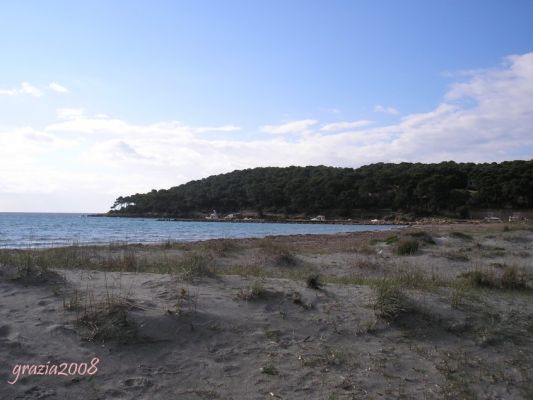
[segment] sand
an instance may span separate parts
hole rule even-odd
[[[419,226],[391,232],[314,236],[301,236],[156,246],[101,247],[91,252],[138,260],[122,271],[60,268],[33,269],[22,277],[19,266],[1,263],[0,282],[0,399],[442,399],[525,399],[533,397],[533,324],[532,281],[533,231],[526,226],[511,226],[509,230],[500,225],[463,225]],[[186,277],[183,273],[142,272],[142,264],[161,259],[180,260],[190,254],[207,254],[209,273]],[[376,307],[377,286],[384,278],[394,283],[404,293],[404,310],[392,319],[383,318]],[[97,358],[95,374],[54,375],[12,374],[16,365],[51,365],[64,363],[89,364]],[[413,232],[421,247],[414,255],[396,255],[393,235],[411,240]],[[500,287],[502,274],[514,265],[521,274],[525,288]],[[497,283],[479,287],[459,277],[470,271],[482,271]],[[318,273],[324,285],[318,289],[308,287],[305,279],[313,273]],[[426,243],[417,232],[426,232],[436,244]],[[466,238],[451,232],[467,233]]]

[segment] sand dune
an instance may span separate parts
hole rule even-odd
[[[448,399],[471,398],[519,399],[532,397],[533,317],[531,270],[533,231],[524,226],[506,231],[500,226],[458,225],[416,227],[394,232],[240,240],[158,246],[122,246],[82,249],[91,269],[68,269],[78,261],[65,255],[82,257],[79,249],[53,253],[33,253],[25,259],[2,252],[0,283],[0,398],[49,399],[370,399],[385,398]],[[90,364],[97,357],[95,374],[45,375],[14,373],[16,365]],[[416,241],[418,248],[413,254],[399,255],[399,244]],[[56,256],[58,267],[41,267]],[[313,274],[323,286],[311,288]]]

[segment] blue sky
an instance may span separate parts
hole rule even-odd
[[[1,7],[0,46],[3,61],[0,65],[0,168],[5,179],[0,184],[0,211],[105,211],[117,196],[175,185],[212,174],[256,166],[321,164],[354,167],[373,162],[423,161],[497,161],[532,157],[533,99],[533,2],[529,1],[447,1],[106,1],[76,2],[69,1],[7,2]]]

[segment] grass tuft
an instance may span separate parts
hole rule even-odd
[[[503,273],[500,279],[500,283],[502,288],[507,289],[511,289],[515,290],[520,289],[527,289],[527,277],[526,273],[524,269],[520,269],[516,266],[512,266],[507,268]]]
[[[385,243],[388,245],[394,244],[394,243],[398,242],[399,238],[397,235],[394,235],[390,236],[385,239]]]
[[[215,275],[214,271],[211,267],[212,257],[203,253],[197,252],[192,252],[184,255],[177,263],[176,267],[178,274],[180,274],[183,279],[187,281],[191,281],[195,278],[207,277],[211,277]]]
[[[474,238],[470,235],[462,232],[455,231],[451,231],[449,235],[450,237],[467,241],[472,241],[473,239]]]
[[[434,245],[436,243],[432,236],[428,233],[424,231],[420,231],[418,232],[412,232],[408,234],[410,236],[414,238],[425,243]]]
[[[269,295],[267,290],[260,281],[255,281],[252,285],[245,288],[241,288],[237,293],[235,298],[246,301],[251,301],[263,299]]]
[[[397,244],[394,250],[394,251],[396,255],[413,255],[417,253],[419,249],[419,244],[417,240],[413,239],[401,239]]]
[[[268,375],[278,375],[279,373],[279,372],[276,367],[271,364],[268,364],[266,365],[260,369],[261,373]]]
[[[391,280],[383,279],[374,285],[374,291],[375,297],[373,306],[376,316],[390,322],[397,320],[400,316],[400,315],[408,310],[407,301],[407,297],[399,285]]]
[[[126,304],[122,303],[115,299],[114,301],[95,304],[86,305],[85,309],[79,314],[76,323],[86,331],[85,340],[103,342],[114,341],[122,343],[130,343],[136,341],[138,337],[138,328],[136,323],[128,316]]]
[[[320,276],[317,274],[312,274],[307,277],[306,281],[307,287],[312,289],[317,290],[321,289],[324,284],[321,280]]]
[[[484,288],[494,288],[498,286],[497,281],[495,276],[493,272],[482,270],[477,269],[477,270],[470,271],[460,274],[461,278],[465,279],[468,284],[473,287]]]

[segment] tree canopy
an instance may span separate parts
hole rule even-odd
[[[290,215],[299,214],[311,215],[321,213],[336,216],[348,217],[359,214],[361,210],[389,210],[419,214],[446,214],[466,216],[469,209],[500,208],[524,209],[533,207],[533,160],[478,164],[470,163],[442,162],[435,164],[409,163],[378,163],[354,169],[322,166],[292,167],[281,168],[273,167],[239,170],[189,182],[169,189],[153,190],[147,193],[119,197],[109,213],[116,214],[189,217],[214,210],[224,213],[252,210],[259,213],[268,212]]]

